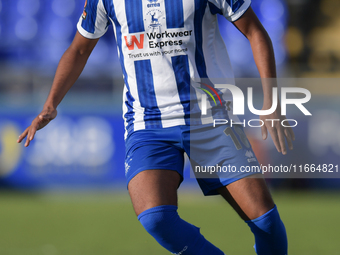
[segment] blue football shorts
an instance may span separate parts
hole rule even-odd
[[[211,124],[208,126],[201,126],[197,127],[187,126],[178,126],[160,129],[151,129],[139,130],[132,133],[127,137],[126,142],[125,173],[128,184],[131,179],[139,173],[145,170],[171,170],[176,171],[181,175],[183,181],[184,157],[184,153],[187,153],[191,164],[193,175],[196,179],[204,195],[214,195],[218,194],[217,189],[240,179],[251,175],[260,173],[260,167],[249,142],[243,130],[242,126],[236,125],[231,126],[227,125],[220,125],[214,128]]]

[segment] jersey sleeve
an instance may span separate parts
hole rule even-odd
[[[77,27],[79,33],[86,38],[93,39],[99,38],[105,34],[108,28],[109,22],[106,11],[103,4],[102,0],[86,0],[83,12],[78,22]]]
[[[227,19],[232,22],[233,22],[240,18],[246,11],[250,6],[251,2],[251,0],[208,0],[209,2],[210,9],[213,14],[217,14],[218,13],[222,15]]]

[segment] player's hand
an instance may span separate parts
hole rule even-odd
[[[284,127],[281,125],[281,121],[285,119],[286,119],[285,116],[280,115],[277,109],[275,112],[269,115],[264,116],[260,116],[260,118],[264,123],[264,124],[261,128],[262,136],[263,140],[266,140],[268,136],[268,131],[272,138],[275,146],[278,152],[282,153],[284,156],[287,152],[286,147],[285,140],[287,140],[288,147],[291,151],[293,148],[293,141],[295,140],[295,136],[293,131],[289,124],[284,124],[289,127]],[[276,121],[268,121],[269,119],[274,120]]]
[[[30,126],[20,135],[17,141],[19,144],[23,141],[26,136],[27,138],[25,143],[25,147],[29,146],[30,143],[34,138],[36,131],[41,129],[44,127],[52,120],[57,116],[57,109],[47,108],[42,111],[32,122]]]

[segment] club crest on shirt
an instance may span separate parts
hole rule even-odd
[[[87,0],[85,2],[84,9],[82,15],[82,17],[85,21],[87,14],[86,10],[87,4]]]
[[[161,11],[156,9],[155,9],[148,12],[147,13],[150,24],[149,22],[149,28],[159,28],[161,25],[160,21],[162,17],[164,20],[164,18]]]

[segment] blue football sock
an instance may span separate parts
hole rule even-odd
[[[158,206],[147,210],[141,213],[138,217],[138,219],[150,235],[152,235],[158,242],[160,244],[169,251],[175,254],[182,255],[225,255],[222,251],[206,240],[200,233],[199,228],[186,222],[180,218],[177,212],[177,206],[169,205],[165,205],[163,206]]]
[[[258,255],[287,255],[288,253],[287,249],[288,249],[287,239],[286,232],[284,225],[280,218],[277,208],[275,207],[263,215],[253,220],[247,221],[246,222],[255,236],[255,250]]]

